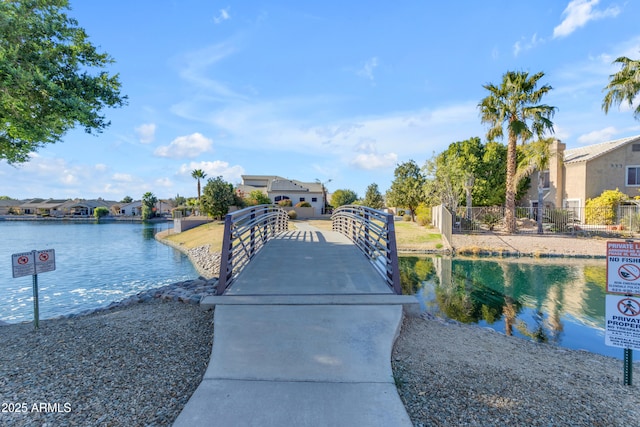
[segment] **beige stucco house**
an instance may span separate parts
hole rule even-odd
[[[268,196],[273,203],[277,203],[283,200],[289,199],[294,206],[300,202],[308,202],[312,207],[316,215],[322,214],[325,204],[326,191],[321,183],[315,182],[303,182],[289,179],[273,175],[242,175],[242,184],[238,185],[237,190],[243,197],[255,190],[259,190]]]
[[[565,144],[557,140],[551,145],[548,170],[542,173],[543,200],[545,207],[568,208],[580,209],[584,207],[587,199],[599,196],[603,191],[617,189],[632,198],[640,195],[640,135],[567,150]],[[531,186],[528,192],[520,201],[521,206],[537,207],[538,193],[538,183],[537,172],[531,176]]]

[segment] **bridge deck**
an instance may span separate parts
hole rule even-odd
[[[394,295],[385,282],[353,244],[343,236],[296,223],[297,229],[269,242],[244,269],[225,296],[215,297],[215,330],[211,361],[202,382],[176,421],[175,426],[213,425],[220,426],[361,426],[410,426],[411,422],[397,393],[390,365],[391,350],[402,320],[402,304],[406,297]]]

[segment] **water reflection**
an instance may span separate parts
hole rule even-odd
[[[622,358],[617,349],[604,346],[604,331],[606,272],[605,260],[533,259],[477,259],[441,257],[401,257],[400,266],[403,291],[408,294],[417,294],[424,310],[434,315],[453,319],[465,323],[474,323],[492,328],[506,334],[559,345],[570,348],[581,349]]]

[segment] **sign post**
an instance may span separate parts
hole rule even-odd
[[[33,250],[29,252],[17,253],[12,255],[12,262],[13,278],[21,277],[28,275],[32,275],[33,291],[34,319],[34,328],[39,330],[39,308],[38,285],[38,274],[55,270],[55,253],[54,249],[48,249],[39,251]]]
[[[634,296],[640,296],[640,242],[629,241],[607,242],[607,280],[606,289],[608,293],[623,294],[623,295],[606,295],[606,328],[605,341],[606,345],[624,348],[624,385],[632,385],[633,355],[633,349],[640,349],[640,298]]]

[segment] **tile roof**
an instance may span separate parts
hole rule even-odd
[[[565,150],[564,155],[564,163],[574,163],[578,162],[589,161],[604,154],[614,150],[631,142],[640,141],[640,135],[620,139],[597,144]]]

